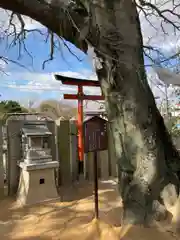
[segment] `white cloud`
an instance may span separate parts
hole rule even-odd
[[[77,87],[73,86],[63,85],[60,81],[56,81],[54,77],[54,73],[46,73],[24,72],[14,72],[8,74],[10,75],[2,77],[0,84],[0,88],[3,89],[3,87],[15,89],[20,92],[27,92],[27,99],[21,99],[20,94],[18,96],[21,100],[21,102],[27,105],[27,101],[32,100],[39,103],[42,99],[42,93],[47,93],[47,100],[49,97],[49,93],[55,92],[58,93],[58,100],[63,99],[63,94],[66,93],[77,93]],[[166,100],[166,92],[165,87],[160,81],[154,69],[148,69],[148,78],[151,88],[153,92],[154,96],[160,98],[156,101],[160,103]],[[95,80],[96,78],[95,74],[92,74],[92,72],[82,70],[81,72],[69,72],[71,71],[63,72],[58,72],[58,74],[71,77],[80,78],[85,78]],[[90,110],[95,110],[99,109],[100,105],[98,102],[84,101],[85,109]],[[84,87],[85,94],[89,94],[100,95],[101,91],[99,87]],[[169,104],[173,105],[176,99],[174,95],[174,88],[170,87],[168,90],[168,98],[171,100]],[[78,102],[69,100],[68,99],[68,103],[73,105]]]
[[[7,74],[9,76],[5,76],[0,83],[0,88],[4,87],[12,89],[16,89],[20,92],[27,92],[27,99],[21,99],[21,104],[27,105],[31,99],[35,102],[36,106],[42,99],[41,94],[46,92],[48,100],[48,93],[58,92],[58,100],[63,100],[63,93],[76,94],[77,92],[77,87],[73,86],[64,85],[59,81],[55,80],[54,75],[55,73],[45,73],[25,72],[15,72]],[[60,72],[56,73],[61,75],[78,78],[86,79],[97,80],[96,75],[91,72],[86,70],[82,70],[81,72],[73,72],[69,71],[65,72]],[[84,106],[86,110],[98,110],[100,106],[100,103],[92,101],[84,101]],[[84,93],[86,94],[93,95],[91,94],[100,95],[101,93],[100,87],[84,87]],[[77,106],[77,101],[68,100],[68,104]]]
[[[72,71],[54,73],[22,72],[14,72],[10,73],[6,76],[5,74],[3,78],[2,79],[0,85],[0,87],[5,87],[17,89],[20,91],[23,91],[40,93],[48,91],[55,91],[63,93],[67,92],[74,93],[77,91],[77,87],[68,85],[64,85],[59,81],[55,80],[54,75],[55,74],[59,74],[65,76],[77,78],[96,80],[98,80],[97,79],[96,75],[91,72],[82,70],[81,72],[70,72]],[[157,75],[153,69],[149,69],[148,72],[148,77],[150,84],[150,85],[156,97],[160,92],[162,96],[164,93],[164,87],[159,85],[159,79]],[[101,93],[100,88],[96,87],[84,87],[84,90],[86,94],[99,94]]]
[[[7,75],[9,76],[4,75],[4,77],[0,84],[0,87],[6,87],[16,89],[20,90],[18,91],[36,92],[40,93],[48,91],[54,91],[62,93],[68,92],[71,93],[75,93],[78,89],[74,86],[63,85],[60,81],[55,80],[54,75],[56,73],[47,73],[25,72],[12,72]],[[85,78],[95,80],[97,79],[95,75],[90,72],[81,70],[83,71],[79,72],[69,72],[71,71],[63,72],[58,72],[58,74],[71,77],[80,78]],[[85,93],[92,94],[99,94],[100,90],[98,88],[88,87],[84,87]],[[13,80],[16,79],[18,80]]]

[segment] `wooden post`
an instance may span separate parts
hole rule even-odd
[[[77,123],[78,133],[78,152],[79,160],[82,161],[83,161],[84,157],[83,135],[83,98],[80,96],[83,96],[83,88],[82,86],[78,86],[78,115]]]
[[[99,214],[98,199],[98,170],[97,155],[97,151],[95,151],[94,154],[94,196],[95,212],[95,218],[97,219],[99,218]]]

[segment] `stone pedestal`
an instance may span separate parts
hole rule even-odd
[[[38,203],[49,200],[55,199],[59,197],[57,191],[55,183],[54,169],[58,167],[58,165],[59,165],[57,161],[54,161],[45,163],[37,164],[27,164],[23,162],[20,163],[19,166],[21,170],[19,184],[17,195],[17,201],[22,205],[28,205]]]

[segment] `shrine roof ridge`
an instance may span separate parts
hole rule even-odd
[[[37,136],[48,135],[52,135],[52,134],[49,130],[47,126],[43,124],[42,125],[28,124],[24,124],[24,126],[22,128],[22,132],[27,136]]]

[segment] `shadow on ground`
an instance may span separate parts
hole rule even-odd
[[[31,236],[27,237],[23,237],[18,240],[51,240],[51,238],[50,237],[46,237],[34,236]]]
[[[104,240],[114,240],[118,239],[129,240],[157,240],[161,239],[170,240],[174,238],[161,227],[154,229],[146,229],[139,227],[126,226],[126,228],[121,228],[120,224],[122,212],[122,204],[117,191],[116,186],[113,181],[108,181],[99,183],[99,197],[100,221],[94,221],[93,185],[89,183],[85,182],[80,183],[73,187],[61,189],[62,201],[47,202],[42,204],[38,204],[28,207],[20,208],[14,203],[14,199],[6,199],[0,203],[0,239],[11,240],[59,240],[70,240],[74,239],[91,240],[99,239]]]

